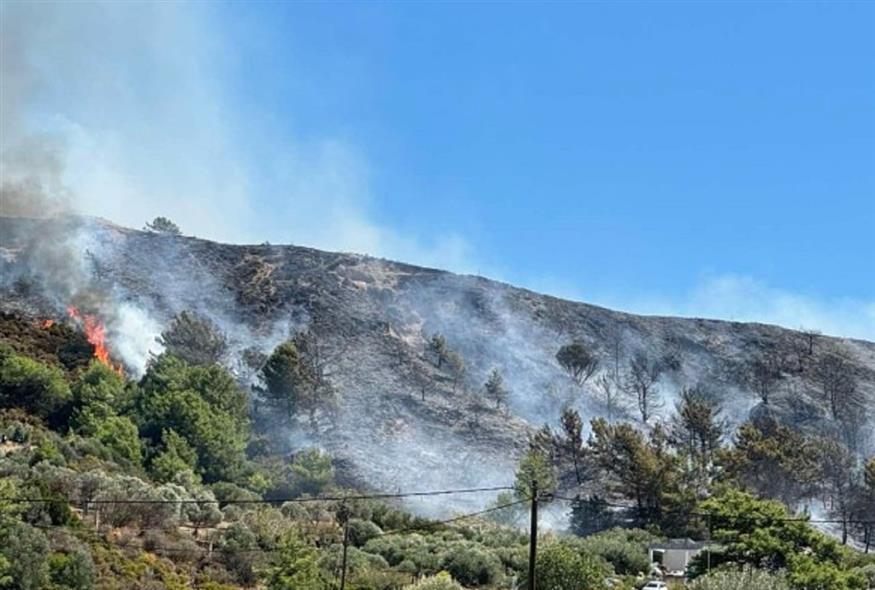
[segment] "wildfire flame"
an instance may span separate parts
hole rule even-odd
[[[55,324],[55,320],[51,319],[47,319],[40,321],[34,321],[34,326],[41,328],[39,329],[47,330],[51,328]]]
[[[73,319],[81,323],[87,339],[90,344],[94,347],[94,356],[98,361],[114,370],[120,374],[124,374],[121,365],[114,365],[111,360],[106,344],[106,340],[105,327],[98,317],[88,314],[82,314],[75,306],[69,306],[67,310],[69,316]]]

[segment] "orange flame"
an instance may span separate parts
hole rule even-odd
[[[120,374],[124,374],[121,365],[114,365],[110,358],[109,352],[106,346],[105,335],[105,326],[96,316],[87,314],[81,314],[79,310],[73,306],[69,306],[67,310],[69,316],[73,319],[81,323],[88,341],[94,348],[94,356],[98,361],[114,370]]]
[[[50,319],[46,319],[41,321],[35,320],[33,323],[34,326],[44,330],[50,329],[54,324],[56,320]]]

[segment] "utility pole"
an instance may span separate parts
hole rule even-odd
[[[707,573],[711,573],[711,557],[712,535],[712,525],[711,512],[707,513],[708,521],[708,544],[706,548],[707,550]]]
[[[347,563],[347,557],[349,537],[349,511],[344,503],[339,511],[339,515],[343,522],[342,562],[341,567],[340,590],[345,590]]]
[[[532,495],[531,500],[530,527],[529,561],[528,582],[528,590],[536,590],[535,569],[537,546],[538,524],[537,520],[538,504],[538,491],[537,480],[533,480],[531,491]]]

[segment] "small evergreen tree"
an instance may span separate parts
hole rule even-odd
[[[206,365],[220,363],[226,355],[228,349],[227,338],[211,320],[196,313],[184,311],[174,317],[170,325],[157,339],[158,343],[165,347],[166,352],[181,359],[193,365]]]
[[[294,532],[288,532],[281,540],[273,561],[266,571],[267,590],[326,590],[329,586],[317,563],[318,553],[316,549],[304,541]]]
[[[151,222],[146,222],[144,229],[151,232],[174,235],[181,235],[180,228],[172,221],[168,217],[158,216]]]
[[[578,386],[583,386],[588,379],[594,374],[598,367],[599,363],[597,356],[583,343],[579,341],[575,341],[560,348],[556,355],[556,359],[560,365],[569,375]]]
[[[496,408],[500,408],[502,404],[506,404],[508,396],[508,391],[506,387],[502,376],[498,369],[493,369],[489,376],[489,377],[484,386],[486,397],[496,403]]]
[[[427,348],[430,353],[435,357],[435,364],[439,370],[448,359],[448,355],[450,351],[445,338],[440,333],[436,333],[429,339]]]

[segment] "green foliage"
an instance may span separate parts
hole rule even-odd
[[[623,529],[615,528],[588,537],[579,541],[579,547],[588,554],[602,559],[611,565],[616,573],[622,575],[635,575],[649,572],[650,564],[647,546],[658,538],[653,535],[640,529]]]
[[[538,450],[530,449],[520,460],[516,474],[514,486],[518,498],[530,498],[536,482],[539,495],[548,494],[556,489],[556,478],[554,470],[546,456]]]
[[[818,448],[801,433],[778,423],[773,418],[765,418],[760,420],[743,424],[736,433],[734,447],[722,453],[721,462],[727,479],[760,495],[779,500],[789,505],[794,505],[802,498],[809,494],[819,479],[818,468]]]
[[[198,459],[197,452],[188,444],[187,440],[179,435],[172,429],[163,429],[161,437],[162,450],[153,458],[150,464],[150,471],[153,477],[160,482],[166,482],[173,481],[178,473],[188,470],[194,472]]]
[[[296,454],[290,466],[294,492],[298,494],[310,494],[315,495],[320,493],[334,481],[334,471],[330,455],[316,448],[311,448]]]
[[[78,408],[91,408],[93,414],[113,415],[118,413],[118,408],[124,400],[125,395],[125,379],[115,371],[101,362],[94,360],[89,366],[75,381],[71,387],[74,406]]]
[[[667,452],[661,430],[657,427],[653,429],[649,440],[629,423],[608,424],[605,420],[598,418],[592,421],[593,437],[590,444],[594,458],[607,478],[607,488],[634,502],[640,517],[658,521],[667,510],[670,497],[677,493],[675,458]]]
[[[435,575],[426,577],[412,585],[406,586],[404,590],[463,590],[461,585],[454,581],[451,575],[446,572],[440,572]]]
[[[688,585],[689,590],[790,590],[790,586],[783,574],[753,569],[746,566],[742,571],[718,571],[696,579]]]
[[[453,578],[465,586],[482,586],[494,584],[501,575],[501,562],[494,555],[471,543],[454,543],[449,546],[440,563],[440,567],[451,574]]]
[[[607,588],[605,580],[611,573],[610,569],[604,562],[582,551],[577,544],[564,541],[558,541],[546,545],[540,548],[537,556],[536,565],[537,586],[539,590],[572,590],[583,588],[590,590],[601,590]],[[525,583],[525,575],[522,582]]]
[[[669,426],[669,441],[678,452],[682,461],[681,465],[687,485],[693,488],[696,493],[703,493],[710,484],[714,469],[715,458],[720,449],[726,426],[720,415],[720,409],[701,388],[686,388],[681,393],[681,397]]]
[[[212,321],[196,313],[183,311],[175,316],[170,325],[158,338],[158,342],[165,347],[166,353],[183,360],[192,365],[202,365],[207,366],[220,363],[227,353],[228,346],[226,337]]]
[[[288,533],[281,541],[274,559],[267,571],[267,589],[272,590],[320,590],[328,588],[328,583],[322,571],[317,564],[318,551],[293,533]]]
[[[585,498],[576,498],[571,504],[571,511],[569,517],[569,525],[572,532],[578,536],[585,537],[614,527],[617,521],[617,515],[604,499],[596,495]]]
[[[82,419],[82,432],[91,436],[108,448],[116,458],[129,462],[134,466],[140,467],[142,463],[142,449],[137,427],[130,418],[123,416],[107,416],[100,418],[93,417],[87,412],[80,415]]]
[[[313,408],[316,402],[315,393],[317,378],[313,367],[307,362],[298,345],[294,340],[289,340],[278,346],[268,358],[261,372],[261,376],[265,386],[265,396],[268,402],[274,407],[282,410],[287,418],[291,418],[296,412]]]
[[[502,404],[506,405],[508,396],[508,391],[501,373],[497,369],[493,369],[488,378],[484,386],[485,393],[487,398],[496,403],[496,408],[500,408]]]
[[[556,359],[559,364],[569,375],[577,385],[582,386],[595,372],[598,367],[599,362],[597,357],[582,341],[577,341],[561,346],[556,355]]]
[[[370,521],[356,518],[351,518],[348,523],[349,531],[349,541],[352,546],[358,547],[362,547],[370,540],[379,536],[382,532],[379,526]]]
[[[94,588],[96,575],[94,564],[89,554],[83,551],[75,551],[68,553],[55,553],[49,556],[48,562],[49,576],[52,586],[52,590],[90,590]]]
[[[0,359],[0,408],[20,408],[43,418],[49,417],[70,400],[70,390],[62,371],[56,367],[45,365],[26,357],[10,354]]]
[[[447,361],[450,350],[445,338],[441,333],[436,333],[429,339],[427,347],[428,351],[435,357],[435,363],[438,368],[442,367],[443,363]]]
[[[713,538],[722,548],[711,553],[711,565],[730,564],[737,566],[751,566],[772,571],[786,570],[792,586],[815,590],[847,590],[865,587],[860,576],[846,572],[842,549],[836,542],[811,528],[804,518],[792,518],[783,504],[775,501],[758,499],[748,493],[731,488],[724,488],[700,504],[701,511],[709,513]],[[694,561],[693,570],[700,573],[706,568],[701,554]]]
[[[527,506],[520,504],[515,504],[517,499],[514,494],[508,491],[499,493],[490,508],[497,508],[489,513],[488,519],[501,525],[509,527],[514,527],[519,526]]]
[[[168,218],[163,216],[158,216],[151,221],[146,223],[144,229],[151,232],[174,235],[180,235],[181,233],[180,228],[172,221]]]
[[[49,548],[45,535],[40,531],[20,521],[10,520],[0,523],[0,555],[8,565],[5,576],[11,579],[11,583],[4,587],[12,590],[42,590],[47,587],[49,578],[48,556]]]
[[[141,391],[136,404],[138,418],[141,422],[141,432],[156,445],[163,437],[166,430],[173,430],[197,453],[197,469],[208,482],[234,478],[242,464],[248,431],[245,394],[241,392],[228,372],[216,364],[208,367],[191,366],[183,361],[163,354],[150,365],[141,385]],[[176,448],[176,455],[184,461],[188,458]],[[166,462],[175,464],[175,457],[169,457]],[[164,465],[162,477],[166,477],[168,469]]]

